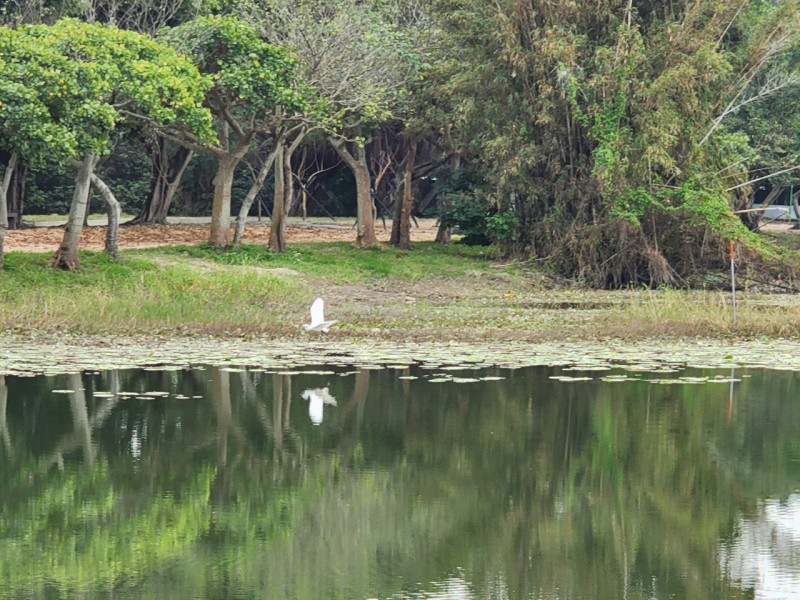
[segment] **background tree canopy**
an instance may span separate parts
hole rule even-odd
[[[380,190],[397,207],[404,180],[413,191],[420,210],[437,210],[444,228],[458,226],[471,242],[499,244],[506,252],[528,254],[553,272],[597,286],[685,284],[697,270],[723,266],[729,241],[736,241],[740,258],[792,271],[796,268],[745,227],[734,211],[749,209],[761,184],[792,189],[791,169],[797,160],[795,102],[798,92],[799,0],[686,0],[667,3],[639,0],[567,1],[554,4],[545,0],[387,0],[287,3],[280,1],[188,4],[176,1],[159,8],[140,1],[122,14],[117,4],[96,2],[90,13],[69,2],[5,6],[2,42],[7,45],[21,22],[68,15],[135,28],[169,41],[213,82],[205,101],[214,114],[219,147],[206,141],[204,148],[241,154],[244,161],[266,162],[249,138],[275,141],[280,115],[307,118],[308,126],[282,161],[285,205],[293,211],[292,188],[312,163],[321,175],[307,192],[332,205],[354,205],[341,195],[359,196],[359,238],[369,243],[370,195]],[[48,67],[42,50],[29,49],[0,82],[16,109],[32,111],[24,124],[41,132],[58,125],[20,91],[32,74],[46,77]],[[57,132],[20,136],[12,124],[20,119],[6,104],[0,126],[3,153],[27,149],[22,163],[36,168],[36,156],[57,156],[70,141]],[[50,203],[59,184],[50,174],[32,176],[31,197]],[[235,210],[248,187],[227,164],[224,190]],[[187,190],[209,190],[209,184],[194,181],[207,170],[184,167]],[[142,189],[142,180],[113,167],[113,155],[106,165],[124,177],[115,187]],[[147,156],[146,147],[140,141],[125,145],[126,161]],[[151,136],[133,126],[122,133],[131,141]],[[231,210],[226,202],[214,212],[223,226]],[[192,199],[193,209],[211,206],[209,197]],[[165,123],[180,116],[157,112],[150,116]],[[36,90],[63,84],[50,78]],[[147,203],[141,197],[129,210]]]

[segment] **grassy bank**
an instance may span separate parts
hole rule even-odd
[[[640,291],[603,292],[552,287],[547,279],[534,274],[527,264],[497,262],[483,249],[422,243],[409,253],[386,247],[358,250],[342,242],[294,245],[287,253],[275,255],[255,246],[222,253],[206,246],[178,247],[123,252],[123,260],[117,264],[100,253],[85,252],[81,256],[83,267],[79,273],[58,272],[47,267],[48,254],[7,253],[5,270],[0,271],[0,329],[20,331],[68,331],[87,334],[211,334],[233,336],[308,337],[299,325],[307,320],[307,307],[315,296],[326,298],[328,317],[340,320],[331,333],[331,339],[446,341],[584,339],[701,336],[724,337],[800,337],[800,304],[794,296],[741,293],[737,323],[732,323],[728,294],[722,292]]]

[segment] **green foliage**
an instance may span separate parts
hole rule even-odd
[[[42,164],[46,158],[62,160],[90,149],[102,151],[107,143],[107,132],[114,128],[116,112],[98,96],[97,82],[91,67],[69,59],[50,44],[44,43],[30,35],[31,29],[20,31],[0,27],[0,145],[9,150],[18,152],[26,162],[32,165]]]
[[[691,221],[698,226],[710,228],[722,241],[736,241],[751,235],[739,219],[732,214],[727,196],[722,190],[715,190],[693,178],[686,181],[673,195],[683,210],[681,212],[688,215]]]
[[[496,209],[488,202],[479,200],[473,194],[456,192],[447,195],[439,208],[439,221],[441,226],[455,228],[457,233],[462,234],[461,243],[468,245],[488,245],[492,242],[489,233],[489,219],[496,213]]]
[[[23,27],[17,30],[0,29],[0,142],[7,149],[18,151],[29,164],[41,164],[44,158],[62,160],[89,152],[104,153],[109,147],[111,135],[118,123],[132,119],[148,120],[157,126],[178,126],[188,128],[201,138],[213,139],[210,114],[202,106],[203,92],[209,84],[189,61],[171,49],[155,42],[147,36],[100,25],[90,25],[71,19],[64,19],[51,26],[39,25]]]
[[[65,18],[51,27],[35,26],[22,30],[39,42],[49,44],[70,59],[91,66],[94,77],[86,91],[116,105],[125,106],[125,112],[119,115],[141,115],[151,120],[158,126],[176,125],[186,127],[202,138],[213,139],[210,114],[202,107],[203,95],[211,83],[200,75],[193,64],[170,48],[142,34],[99,25],[89,25]]]
[[[238,108],[260,117],[280,106],[288,112],[309,110],[311,106],[308,90],[297,79],[296,60],[287,49],[275,46],[264,41],[256,29],[239,19],[232,17],[216,16],[199,18],[164,32],[160,38],[190,57],[199,70],[210,77],[213,86],[208,90],[207,104],[216,112]]]
[[[503,245],[508,246],[512,244],[518,240],[521,221],[518,215],[512,210],[506,210],[489,216],[486,220],[486,230],[491,240],[498,242]]]
[[[430,118],[436,118],[448,148],[470,157],[479,182],[473,197],[487,199],[497,211],[513,210],[519,221],[520,236],[506,235],[504,245],[509,250],[521,248],[548,259],[552,269],[602,287],[669,279],[668,270],[678,273],[714,264],[722,255],[704,252],[692,242],[709,230],[716,239],[742,236],[732,212],[733,195],[724,191],[747,176],[747,166],[755,154],[746,137],[731,131],[729,123],[717,120],[726,106],[751,105],[744,86],[750,74],[759,74],[754,80],[771,81],[764,66],[776,57],[769,54],[792,38],[800,12],[796,0],[773,3],[704,0],[670,5],[669,11],[644,3],[615,2],[580,11],[575,3],[553,4],[535,0],[524,11],[515,3],[476,2],[468,5],[450,0],[433,3],[448,51],[430,75]]]

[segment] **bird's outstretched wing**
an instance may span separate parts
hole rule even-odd
[[[324,302],[322,298],[316,298],[311,305],[310,310],[310,316],[311,320],[310,327],[314,327],[325,321],[324,316]]]

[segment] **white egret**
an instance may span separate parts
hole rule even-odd
[[[323,420],[323,413],[325,404],[337,406],[336,399],[331,395],[327,386],[323,388],[307,389],[302,393],[302,397],[309,402],[309,417],[314,425],[320,425]]]
[[[316,298],[311,305],[310,310],[310,315],[311,321],[307,324],[303,324],[303,327],[308,331],[319,331],[327,334],[331,325],[337,322],[337,320],[326,321],[324,317],[324,302],[322,298]]]

